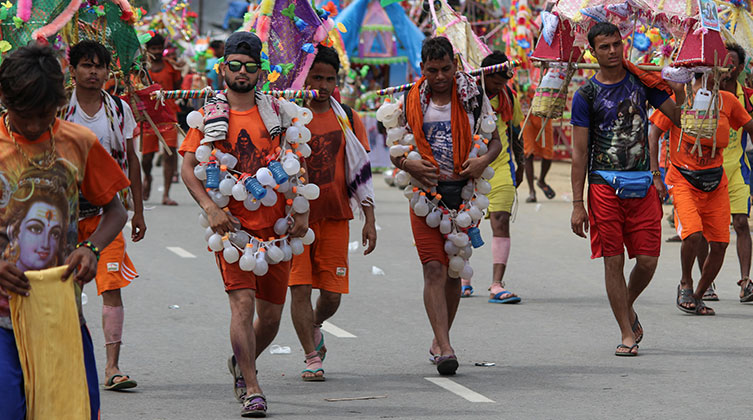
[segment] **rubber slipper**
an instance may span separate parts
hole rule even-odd
[[[324,370],[321,366],[322,366],[322,362],[318,355],[314,353],[314,354],[306,357],[306,368],[302,370],[301,375],[302,380],[308,382],[318,382],[325,381]],[[303,376],[306,373],[310,373],[312,376]],[[317,375],[320,371],[322,375]]]
[[[474,290],[472,286],[468,285],[463,285],[461,289],[461,297],[470,297],[474,292]],[[466,294],[466,292],[467,291],[470,293]]]
[[[266,417],[266,412],[268,408],[266,399],[263,394],[254,394],[244,397],[243,404],[241,411],[241,417],[248,418],[261,418]]]
[[[512,296],[512,293],[506,290],[502,290],[502,291],[489,298],[488,302],[490,303],[513,304],[521,302],[521,298],[517,296]],[[510,297],[504,298],[501,297],[505,295],[510,295]]]
[[[556,194],[554,190],[547,184],[545,184],[537,183],[537,185],[544,193],[547,199],[552,199],[554,198]]]
[[[440,375],[453,375],[456,373],[459,363],[456,356],[454,355],[441,356],[437,356],[435,360],[436,362],[437,370]]]
[[[619,344],[616,351],[615,352],[615,356],[626,357],[634,357],[638,355],[636,351],[635,354],[633,351],[634,347],[637,351],[638,347],[639,347],[637,343],[632,346],[628,346],[623,344]],[[626,352],[622,352],[618,351],[621,349],[628,349],[628,351]]]
[[[635,334],[639,329],[641,332],[640,336],[636,337],[635,338],[636,345],[642,341],[643,335],[643,329],[641,324],[639,321],[637,313],[633,312],[635,313],[635,320],[631,328],[633,333]]]
[[[115,391],[128,389],[133,388],[137,386],[137,381],[133,380],[127,375],[120,374],[116,374],[109,377],[106,381],[104,387],[105,390],[111,390]],[[127,378],[129,379],[119,382],[115,382],[115,378]]]

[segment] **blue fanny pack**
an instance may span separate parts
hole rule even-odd
[[[603,178],[608,184],[614,188],[617,196],[622,199],[631,198],[641,198],[645,197],[653,181],[653,177],[650,171],[606,171],[598,170],[592,172]]]

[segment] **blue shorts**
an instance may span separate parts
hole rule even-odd
[[[0,327],[0,413],[4,413],[2,419],[13,420],[24,420],[26,416],[26,406],[23,379],[23,374],[19,359],[13,331]],[[91,411],[91,419],[95,420],[99,418],[100,401],[99,396],[98,380],[92,340],[88,329],[85,324],[81,326],[83,349]]]

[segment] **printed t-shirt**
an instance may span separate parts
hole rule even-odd
[[[742,178],[747,185],[749,183],[750,165],[745,149],[749,140],[746,132],[741,129],[735,130],[730,128],[729,137],[729,142],[723,153],[724,159],[724,170],[727,175],[728,179],[731,179],[734,173],[740,169]],[[746,100],[745,95],[745,91],[741,85],[737,82],[736,87],[736,95],[739,102],[745,107]]]
[[[9,136],[4,124],[0,124],[0,216],[0,230],[6,233],[10,242],[1,252],[4,260],[13,262],[22,271],[44,269],[62,265],[78,241],[78,225],[79,191],[94,205],[103,206],[111,201],[118,192],[129,185],[128,179],[91,130],[73,123],[56,119],[53,128],[57,160],[51,169],[45,171],[34,168],[18,150]],[[44,152],[50,149],[49,133],[44,134],[32,143],[16,132],[13,136],[26,155],[35,160],[43,158]],[[7,297],[0,295],[0,318],[7,318],[9,314]],[[0,319],[0,325],[7,325],[7,320]]]
[[[258,107],[254,107],[246,111],[230,111],[227,140],[213,142],[214,146],[223,152],[232,154],[239,160],[235,170],[254,175],[258,169],[267,165],[267,156],[272,154],[279,145],[279,138],[271,139],[259,113]],[[237,201],[231,196],[228,207],[232,214],[239,219],[242,226],[247,229],[254,231],[272,227],[278,218],[285,217],[285,197],[279,193],[277,203],[271,207],[261,206],[253,212],[248,210],[244,207],[243,202]],[[187,134],[179,150],[182,155],[188,152],[194,152],[198,147],[203,136],[202,132],[192,127]]]
[[[645,87],[636,76],[627,71],[625,78],[619,83],[607,85],[600,82],[594,76],[589,80],[595,91],[593,102],[590,107],[583,93],[585,86],[580,88],[573,97],[571,122],[573,126],[585,127],[589,128],[589,172],[596,170],[619,171],[649,171],[648,125],[647,102],[657,109],[670,97],[665,92],[658,89]],[[590,183],[605,183],[604,179],[594,174],[588,177]]]
[[[441,106],[437,105],[432,98],[425,112],[422,126],[426,139],[431,147],[433,156],[439,165],[439,180],[454,180],[461,178],[454,174],[453,145],[451,122],[451,102]],[[470,127],[473,127],[473,116],[469,114]]]
[[[701,147],[702,155],[698,156],[698,151],[691,152],[696,139],[684,132],[680,151],[678,153],[678,144],[680,140],[680,133],[681,129],[677,127],[662,113],[654,113],[650,121],[663,131],[670,130],[670,139],[669,150],[671,163],[666,178],[666,184],[674,184],[685,181],[683,177],[673,166],[679,167],[691,170],[698,170],[714,168],[722,165],[724,160],[723,149],[728,145],[730,129],[737,130],[747,123],[751,118],[735,96],[731,92],[720,91],[720,109],[716,134],[716,143],[717,149],[713,159],[711,153],[714,139],[701,139]]]
[[[310,208],[309,223],[312,224],[324,219],[341,220],[348,220],[353,218],[348,196],[346,176],[345,135],[332,108],[323,113],[314,113],[312,121],[307,125],[312,135],[308,144],[313,152],[306,160],[306,165],[310,182],[320,187],[320,195],[318,199],[311,202]],[[353,130],[356,136],[367,151],[369,150],[368,139],[364,125],[357,113],[353,111]]]
[[[494,169],[495,174],[501,171],[509,171],[512,179],[514,179],[515,166],[512,159],[513,152],[508,133],[508,121],[503,121],[497,113],[497,133],[499,133],[499,140],[502,145],[502,150],[494,161],[490,166]],[[523,112],[520,108],[520,102],[517,96],[513,94],[512,120],[511,118],[509,125],[514,126],[520,125],[524,118]],[[503,92],[498,95],[490,99],[489,102],[494,110],[499,108],[500,95],[507,95],[507,92]]]

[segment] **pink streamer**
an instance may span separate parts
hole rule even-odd
[[[18,2],[17,15],[22,21],[26,22],[30,19],[31,15],[32,5],[32,0],[19,0]]]
[[[315,54],[309,53],[306,58],[303,67],[302,71],[300,71],[291,85],[289,89],[293,90],[297,90],[301,89],[304,83],[308,73],[312,65],[315,58]]]
[[[72,0],[62,13],[57,16],[52,22],[36,30],[32,34],[32,39],[36,40],[39,43],[46,43],[49,37],[56,33],[72,19],[73,15],[80,7],[82,0]],[[19,6],[21,3],[19,0]]]

